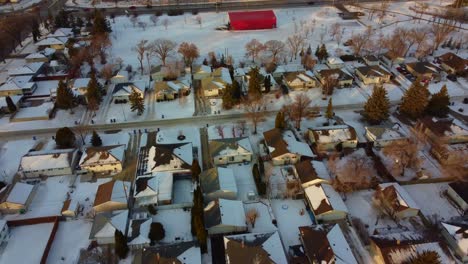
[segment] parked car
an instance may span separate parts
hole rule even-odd
[[[448,76],[447,74],[447,79],[449,79],[451,81],[456,82],[457,80],[457,79],[456,75],[450,74]]]

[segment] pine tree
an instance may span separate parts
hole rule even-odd
[[[312,55],[311,45],[309,43],[309,45],[306,52],[307,55]]]
[[[318,54],[317,58],[322,61],[325,59],[329,57],[328,52],[325,45],[326,44],[322,44],[318,52]]]
[[[387,95],[387,92],[384,87],[380,85],[376,85],[373,90],[372,94],[367,101],[364,106],[364,116],[367,121],[371,124],[378,124],[387,119],[389,115],[389,110],[390,106],[389,99]]]
[[[249,96],[251,96],[255,98],[260,98],[261,96],[261,79],[258,66],[253,68],[248,72],[249,78],[248,92]]]
[[[158,222],[152,222],[150,226],[150,230],[148,236],[148,237],[152,242],[154,241],[158,241],[162,240],[165,236],[165,230],[162,224]]]
[[[207,58],[205,58],[202,63],[203,65],[208,66],[208,62]]]
[[[71,129],[67,127],[64,127],[59,129],[56,131],[55,142],[56,140],[56,145],[61,148],[70,148],[74,146],[75,142],[75,135]]]
[[[131,111],[137,111],[137,115],[142,115],[145,109],[144,100],[140,93],[138,92],[134,89],[132,89],[132,93],[130,94],[129,99],[131,106]]]
[[[90,31],[94,34],[99,34],[108,33],[112,32],[109,21],[106,19],[98,9],[96,9],[94,15],[92,31]]]
[[[68,88],[66,84],[64,81],[60,80],[57,88],[56,103],[57,107],[61,109],[69,109],[73,107],[74,97],[73,93],[69,87]]]
[[[420,79],[416,79],[410,87],[405,93],[402,99],[402,102],[400,106],[400,111],[405,114],[409,117],[415,119],[421,116],[425,111],[428,104],[429,100],[430,93],[426,85],[422,85]]]
[[[276,116],[275,121],[275,128],[281,129],[281,130],[285,129],[286,125],[285,118],[283,111],[279,111]]]
[[[91,141],[92,146],[97,147],[102,146],[102,141],[100,137],[96,131],[93,131]]]
[[[241,96],[242,95],[241,86],[239,84],[236,80],[234,80],[232,86],[233,84],[233,93],[234,103],[237,104],[240,102]]]
[[[127,244],[127,240],[126,238],[120,230],[116,229],[115,232],[115,252],[120,259],[125,259],[129,251],[129,248]]]
[[[314,53],[317,58],[319,58],[319,54],[320,48],[319,50],[319,45],[317,45],[315,52],[316,53]]]
[[[33,41],[36,42],[37,42],[38,39],[41,35],[39,28],[39,24],[37,20],[35,18],[32,22],[32,27],[31,25],[32,31]]]
[[[450,97],[449,96],[446,85],[444,85],[439,92],[433,94],[427,106],[427,113],[434,116],[441,117],[446,117],[449,112]]]
[[[329,99],[326,112],[325,115],[327,119],[332,119],[334,115],[333,109],[332,98],[329,98]]]
[[[17,107],[16,106],[13,102],[10,96],[8,96],[5,98],[7,105],[7,107],[10,113],[13,113],[17,111]]]
[[[271,83],[271,79],[270,75],[268,75],[264,78],[264,82],[265,92],[269,93],[271,89],[272,84]]]
[[[409,259],[402,263],[403,264],[441,264],[440,257],[438,253],[434,251],[429,250],[425,250],[424,252],[418,253],[414,256],[411,256]]]
[[[234,105],[234,89],[233,85],[229,84],[227,84],[224,90],[222,95],[222,99],[223,109],[228,109],[226,110],[232,109],[232,108]]]
[[[201,169],[199,163],[197,159],[194,159],[192,162],[191,169],[192,177],[192,181],[194,182],[198,182],[199,180],[199,176],[201,172]]]
[[[100,104],[102,100],[102,94],[99,85],[97,81],[96,76],[94,71],[91,71],[91,75],[90,80],[87,87],[86,98],[88,103],[88,107],[89,109],[94,111],[98,109]]]
[[[55,16],[54,25],[55,23],[55,28],[69,28],[70,26],[69,18],[67,13],[63,10],[62,10]]]

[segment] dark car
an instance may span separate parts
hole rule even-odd
[[[455,75],[451,74],[449,74],[448,76],[447,74],[447,79],[449,79],[451,81],[456,82],[457,81],[457,77]]]
[[[130,6],[129,9],[131,10],[135,10],[137,8],[134,6]]]

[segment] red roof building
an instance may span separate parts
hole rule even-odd
[[[261,11],[248,11],[232,12],[228,12],[231,30],[248,30],[269,29],[276,28],[276,18],[275,13],[271,10],[263,10]]]

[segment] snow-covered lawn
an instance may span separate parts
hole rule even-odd
[[[33,140],[29,139],[27,140],[17,140],[5,142],[0,142],[0,157],[1,179],[7,183],[11,183],[14,175],[17,171],[21,160],[21,157],[29,151],[38,141]]]
[[[72,221],[64,221],[60,222],[51,248],[47,259],[47,263],[53,264],[68,263],[75,263],[79,257],[80,249],[87,248],[90,242],[88,237],[92,226],[92,222],[85,220],[74,220]]]
[[[173,243],[187,241],[192,241],[193,239],[191,232],[191,215],[190,211],[185,211],[182,209],[170,209],[166,210],[158,210],[157,214],[153,218],[153,222],[160,222],[163,226],[165,230],[165,237],[161,241],[161,243]]]
[[[392,83],[385,83],[383,86],[387,92],[390,102],[399,102],[401,99],[403,95],[403,91],[396,85]],[[361,87],[369,96],[372,94],[374,87],[374,85],[364,85]]]
[[[277,223],[284,247],[287,249],[291,246],[300,244],[299,237],[299,231],[298,227],[303,226],[308,226],[313,224],[312,220],[306,210],[305,204],[303,200],[271,200],[271,204]],[[301,215],[300,214],[301,209],[305,210],[305,214]]]
[[[270,232],[277,230],[277,227],[272,224],[272,220],[274,219],[273,213],[268,201],[266,199],[265,201],[255,202],[245,202],[244,207],[246,214],[251,210],[256,210],[258,214],[255,222],[255,226],[253,228],[249,223],[248,225],[249,231],[253,233],[257,233]]]
[[[248,195],[250,193],[257,194],[257,190],[252,173],[252,164],[246,164],[241,163],[237,164],[232,164],[227,166],[227,168],[231,168],[233,170],[238,191],[237,195],[237,199],[243,201],[249,200]]]
[[[418,205],[423,213],[426,217],[430,217],[433,215],[437,215],[439,220],[446,221],[455,216],[460,216],[460,212],[449,202],[448,197],[444,193],[448,187],[448,183],[429,183],[431,184],[426,184],[404,185],[403,188],[410,194],[413,199]]]
[[[45,224],[28,225],[11,228],[10,233],[10,238],[0,258],[0,263],[5,264],[22,263],[39,264],[53,227],[53,223],[43,223]]]
[[[450,81],[451,80],[446,80],[448,81],[442,81],[437,83],[431,82],[429,85],[429,90],[431,94],[434,94],[440,91],[441,88],[445,85],[446,85],[450,97],[461,97],[466,96],[468,95],[468,91],[463,89],[459,83]]]

